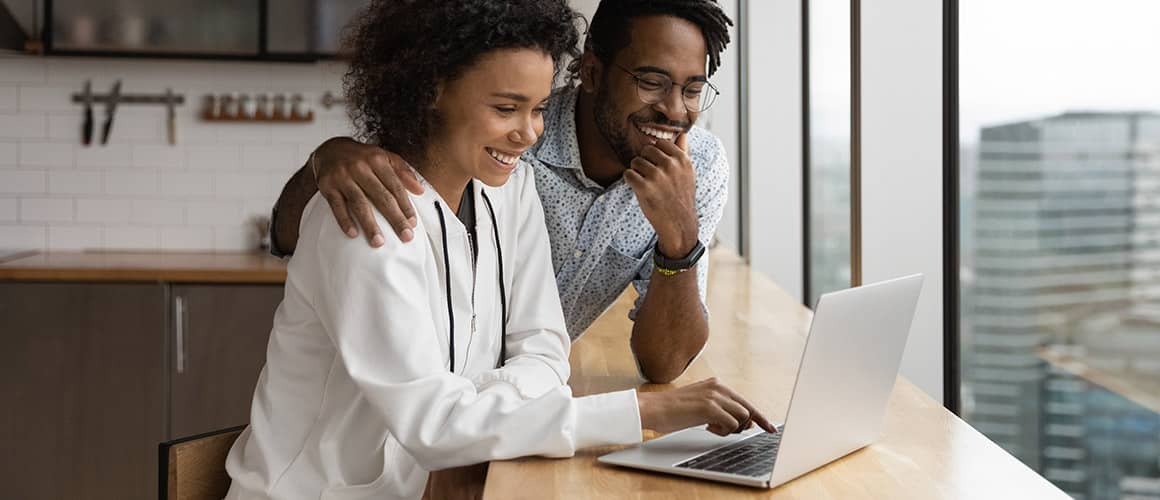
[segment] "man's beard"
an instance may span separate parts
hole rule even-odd
[[[627,126],[636,126],[636,124],[655,124],[679,128],[686,133],[691,127],[692,123],[683,121],[671,121],[665,115],[650,108],[646,108],[632,114],[625,123],[617,119],[618,115],[606,90],[607,84],[598,90],[594,98],[595,120],[599,132],[604,138],[624,168],[629,169],[632,159],[638,156],[638,152],[633,151],[629,143]]]
[[[594,98],[595,120],[599,132],[613,151],[624,168],[629,168],[632,159],[637,156],[632,150],[628,142],[627,131],[623,124],[618,123],[617,114],[605,85],[598,90]]]

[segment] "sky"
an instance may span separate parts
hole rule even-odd
[[[850,23],[851,17],[850,2],[845,0],[812,0],[809,6],[809,16],[810,56],[809,63],[810,81],[810,133],[816,139],[835,140],[843,143],[849,140],[851,119],[850,114],[851,45]]]
[[[959,0],[959,54],[960,128],[962,142],[976,143],[980,126],[1053,115],[1070,110],[1160,110],[1160,0]]]

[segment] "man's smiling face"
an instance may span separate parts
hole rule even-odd
[[[631,20],[631,42],[616,54],[611,64],[603,65],[600,83],[594,98],[595,118],[597,128],[625,168],[647,146],[658,140],[674,141],[679,134],[687,131],[695,122],[699,113],[689,111],[682,96],[682,86],[692,83],[706,81],[706,65],[707,49],[703,34],[695,24],[681,18],[672,16],[644,16]],[[653,82],[664,76],[674,83],[672,90],[654,105],[643,102],[638,91],[638,81],[634,76]]]

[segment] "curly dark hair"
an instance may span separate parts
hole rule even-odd
[[[344,89],[348,103],[348,112],[363,140],[399,154],[412,163],[420,161],[433,131],[439,127],[440,119],[433,109],[437,85],[457,78],[483,55],[497,49],[518,48],[540,49],[552,57],[558,77],[569,58],[578,58],[579,35],[575,24],[581,17],[563,0],[373,0],[350,27],[345,41],[350,59],[349,68],[344,77]]]
[[[631,20],[637,17],[656,15],[667,15],[682,18],[698,26],[703,33],[708,51],[708,73],[711,77],[719,67],[721,55],[730,41],[729,28],[734,23],[714,0],[602,0],[593,16],[586,41],[587,49],[592,50],[603,64],[610,64],[617,53],[630,43]]]

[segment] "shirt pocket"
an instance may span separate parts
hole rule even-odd
[[[651,255],[651,250],[654,246],[655,236],[650,234],[646,239],[640,236],[628,234],[628,225],[613,237],[606,252],[604,265],[615,265],[614,269],[632,271],[628,278],[632,280]]]
[[[384,470],[375,480],[370,483],[357,485],[337,486],[325,489],[320,496],[320,500],[357,500],[370,499],[389,498],[387,492],[388,486],[387,479],[387,475]]]
[[[647,247],[642,249],[620,249],[615,243],[607,248],[601,261],[595,272],[604,276],[611,288],[616,288],[617,293],[623,289],[622,285],[626,285],[636,278],[638,272],[651,254]]]
[[[382,469],[377,477],[369,483],[348,485],[336,485],[324,489],[320,496],[320,500],[354,500],[391,498],[397,495],[391,491],[391,483],[396,480],[399,473],[397,463],[399,459],[397,445],[393,444],[395,440],[388,436],[384,441],[382,448]]]
[[[647,219],[639,212],[639,208],[635,208],[620,218],[618,222],[619,227],[608,245],[622,255],[633,258],[638,261],[644,258],[652,248],[656,239],[656,235]]]

